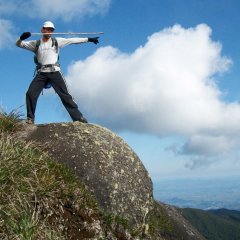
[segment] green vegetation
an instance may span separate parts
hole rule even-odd
[[[240,224],[240,211],[233,210],[223,209],[218,209],[216,210],[209,210],[208,212],[225,219],[228,220],[236,222],[239,222]]]
[[[25,144],[2,132],[0,135],[0,239],[59,239],[68,233],[67,221],[72,220],[67,218],[67,212],[78,212],[84,209],[84,211],[90,209],[99,215],[96,203],[93,198],[70,171],[62,165],[50,161],[47,155],[41,152],[36,148],[30,144]]]
[[[191,222],[206,239],[217,240],[240,240],[240,212],[238,211],[223,210],[207,211],[197,209],[184,208],[182,211],[183,216]]]
[[[154,209],[152,210],[152,214],[150,214],[149,223],[149,231],[152,235],[153,234],[156,232],[160,232],[162,236],[166,236],[171,235],[174,231],[174,226],[173,222],[168,215],[166,211],[160,204],[156,203],[154,205]]]
[[[19,111],[19,108],[13,110],[9,113],[8,113],[1,108],[0,109],[0,131],[15,132],[20,129],[21,123],[20,125],[21,120],[19,119],[23,116],[22,115]]]

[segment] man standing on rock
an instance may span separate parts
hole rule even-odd
[[[65,47],[66,45],[73,44],[77,44],[91,42],[95,44],[99,43],[98,37],[92,38],[52,38],[51,34],[55,29],[54,25],[51,21],[46,21],[43,25],[41,31],[43,35],[41,40],[23,41],[31,36],[31,32],[24,32],[16,42],[17,46],[31,51],[35,53],[36,74],[30,85],[26,95],[27,119],[27,123],[34,123],[35,115],[35,111],[37,103],[38,98],[42,90],[48,86],[51,85],[59,96],[63,104],[71,117],[73,121],[79,121],[84,123],[88,123],[86,119],[79,110],[77,105],[68,91],[65,81],[58,62],[59,54],[59,48]]]

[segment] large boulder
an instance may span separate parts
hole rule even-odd
[[[44,146],[51,158],[70,167],[95,196],[99,205],[106,211],[128,219],[132,227],[139,228],[144,226],[146,217],[152,206],[153,200],[152,187],[152,183],[147,171],[138,157],[134,152],[121,138],[111,131],[103,127],[91,124],[84,124],[77,122],[73,123],[63,123],[39,125],[34,126],[22,135],[27,141],[35,141]]]

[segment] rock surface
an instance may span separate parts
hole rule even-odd
[[[43,146],[48,152],[52,159],[64,164],[74,170],[76,174],[95,196],[99,205],[106,211],[123,217],[127,219],[133,228],[144,228],[146,216],[151,209],[153,201],[152,186],[151,180],[145,168],[138,157],[128,145],[119,137],[108,129],[92,124],[84,124],[76,122],[74,123],[63,123],[40,125],[30,127],[22,133],[21,137],[28,141],[35,141]]]

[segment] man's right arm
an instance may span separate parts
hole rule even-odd
[[[27,50],[34,51],[35,49],[36,44],[36,40],[30,41],[23,41],[26,39],[30,37],[31,35],[31,33],[29,32],[24,32],[19,38],[18,40],[17,38],[16,45],[16,46],[27,49]]]
[[[16,42],[16,46],[21,47],[21,45],[22,41],[19,37]]]
[[[20,46],[22,41],[30,37],[31,35],[31,33],[29,32],[26,32],[22,33],[22,34],[19,38],[16,43],[17,46]]]

